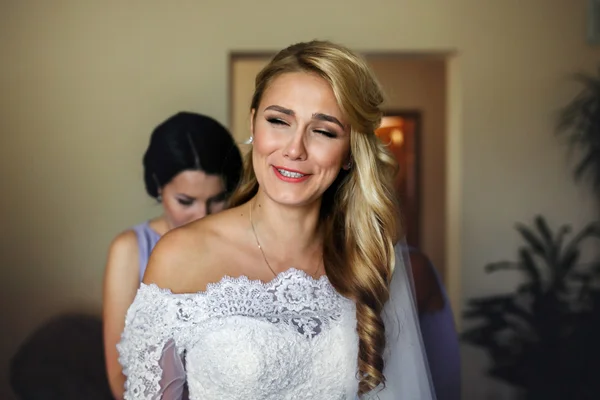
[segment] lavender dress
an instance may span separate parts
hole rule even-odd
[[[434,274],[444,299],[444,307],[436,311],[419,313],[420,328],[428,360],[431,376],[438,400],[460,400],[461,394],[461,383],[459,342],[452,311],[446,290],[434,266],[428,261],[428,266]],[[409,251],[417,251],[411,247]]]
[[[147,265],[149,257],[154,247],[160,238],[160,235],[149,226],[149,222],[147,221],[138,225],[137,225],[132,228],[136,234],[138,243],[139,255],[139,276],[140,282],[142,281]]]

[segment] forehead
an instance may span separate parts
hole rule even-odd
[[[291,109],[297,112],[304,111],[315,113],[325,113],[334,116],[339,119],[343,119],[343,114],[339,106],[331,85],[324,79],[316,74],[304,72],[294,72],[281,74],[273,79],[266,89],[259,107],[264,108],[274,104]]]
[[[191,197],[202,197],[217,194],[225,190],[223,179],[219,175],[207,174],[203,171],[191,170],[186,170],[177,175],[166,185],[165,189],[170,189]]]

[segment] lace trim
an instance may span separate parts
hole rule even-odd
[[[329,278],[325,275],[315,278],[308,274],[303,270],[292,267],[279,273],[270,281],[264,282],[259,279],[251,279],[244,275],[236,277],[225,275],[217,282],[213,283],[208,283],[206,286],[206,290],[189,293],[173,293],[169,288],[161,288],[154,283],[150,284],[141,283],[140,288],[145,287],[157,293],[174,296],[199,296],[211,294],[212,292],[217,290],[222,286],[229,283],[242,283],[252,285],[257,285],[267,289],[271,286],[278,284],[289,275],[299,275],[310,281],[311,281],[320,285],[323,283],[330,285]]]
[[[265,321],[294,331],[308,340],[320,334],[335,321],[339,321],[345,311],[354,316],[354,303],[340,295],[332,286],[325,275],[315,279],[302,270],[291,267],[268,282],[250,279],[246,276],[235,277],[225,276],[219,282],[208,284],[205,291],[190,293],[175,294],[169,289],[159,287],[155,284],[141,284],[134,302],[127,313],[126,324],[121,343],[117,346],[121,355],[120,361],[127,376],[127,398],[146,398],[159,392],[162,372],[159,362],[166,344],[170,340],[174,341],[179,354],[201,337],[202,330],[208,328],[207,319],[222,323],[223,317],[242,316]]]
[[[146,292],[152,297],[156,295],[169,297],[174,300],[175,314],[182,323],[197,323],[213,317],[243,316],[263,319],[272,323],[294,327],[297,332],[308,338],[314,337],[332,322],[338,320],[343,308],[343,304],[350,301],[337,293],[325,275],[315,279],[301,270],[291,268],[279,274],[271,281],[252,280],[245,276],[235,277],[225,276],[219,282],[208,284],[206,290],[192,293],[173,294],[170,289],[159,288],[156,284],[144,285],[140,288],[140,292]]]

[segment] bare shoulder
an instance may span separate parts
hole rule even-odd
[[[108,260],[109,266],[116,265],[132,266],[137,268],[138,248],[137,236],[133,230],[127,230],[122,232],[113,239],[109,247],[108,256]]]
[[[118,253],[127,252],[137,249],[137,237],[134,231],[129,229],[118,234],[112,241],[110,245],[109,252],[114,252]]]
[[[137,236],[133,230],[128,230],[121,233],[114,238],[109,247],[104,273],[103,288],[103,301],[105,316],[107,312],[111,313],[112,306],[131,302],[139,285],[139,254]]]
[[[169,289],[174,293],[193,293],[205,290],[207,284],[217,282],[225,275],[232,274],[229,268],[228,257],[234,249],[235,237],[239,229],[232,218],[232,210],[226,210],[170,231],[161,238],[155,247],[150,257],[143,282],[147,284],[155,284],[160,287]]]

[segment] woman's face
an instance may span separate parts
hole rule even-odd
[[[167,184],[161,190],[163,208],[170,228],[176,228],[198,219],[202,218],[209,214],[218,212],[224,209],[226,197],[226,189],[222,178],[217,175],[209,175],[202,171],[192,170],[187,170],[178,174]]]
[[[331,87],[324,79],[314,74],[300,72],[283,74],[274,79],[266,90],[257,109],[252,111],[251,128],[254,137],[253,146],[253,166],[261,190],[271,199],[282,204],[293,205],[305,205],[318,201],[329,186],[334,182],[342,167],[349,160],[350,144],[350,129],[338,105]]]

